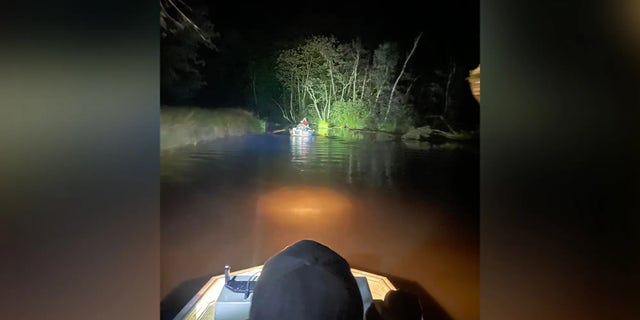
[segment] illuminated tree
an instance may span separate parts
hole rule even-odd
[[[286,108],[275,102],[281,110],[284,118],[290,122],[295,123],[300,114],[306,109],[307,93],[305,89],[305,84],[310,75],[311,63],[307,62],[305,58],[305,54],[300,47],[282,51],[277,60],[277,76],[285,88],[285,92],[288,91],[288,95],[285,94],[284,100],[288,102]]]
[[[288,110],[283,109],[283,117],[292,122],[302,113],[311,112],[315,114],[319,120],[326,121],[331,114],[331,105],[337,95],[336,84],[340,78],[337,68],[338,55],[337,48],[337,40],[332,37],[312,37],[296,48],[282,51],[277,60],[277,67],[278,77],[289,94],[288,101]]]
[[[285,103],[278,105],[284,118],[292,122],[303,114],[312,114],[321,122],[352,128],[377,127],[394,127],[399,120],[408,119],[407,106],[410,101],[408,94],[415,80],[405,69],[408,61],[416,47],[408,54],[402,69],[398,70],[399,55],[396,44],[390,43],[383,43],[374,51],[367,50],[357,39],[348,43],[340,43],[333,37],[316,36],[306,40],[294,48],[281,51],[276,66],[278,77],[286,92]],[[390,126],[386,122],[395,124]]]

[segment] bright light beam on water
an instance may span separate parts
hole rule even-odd
[[[268,221],[283,225],[293,225],[302,227],[306,226],[313,227],[327,227],[336,224],[345,225],[349,221],[352,210],[352,205],[350,200],[344,195],[338,192],[328,188],[302,186],[304,187],[284,187],[267,193],[259,197],[257,204],[257,213],[259,217],[265,217]]]

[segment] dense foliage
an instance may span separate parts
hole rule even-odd
[[[340,44],[334,37],[316,36],[304,41],[299,45],[290,49],[282,50],[277,59],[276,69],[278,78],[284,89],[281,101],[277,105],[280,109],[283,117],[292,122],[308,114],[315,122],[325,121],[337,126],[394,130],[409,124],[411,118],[412,102],[409,95],[414,78],[406,72],[394,88],[394,84],[400,73],[401,62],[399,48],[393,43],[383,43],[373,50],[366,49],[358,40]]]

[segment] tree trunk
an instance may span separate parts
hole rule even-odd
[[[290,122],[293,122],[293,92],[291,89],[290,94],[290,106],[289,113],[291,117]]]
[[[331,95],[335,97],[337,92],[336,93],[335,84],[333,73],[333,65],[331,61],[327,55],[325,53],[321,52],[320,53],[327,63],[329,68],[329,72],[330,76],[332,93]]]
[[[292,121],[287,115],[284,109],[276,100],[272,98],[272,101],[278,106],[282,113],[283,118],[291,123]]]
[[[384,86],[384,83],[386,79],[386,77],[388,73],[388,67],[389,66],[385,67],[385,72],[384,74],[382,83],[381,83],[379,88],[378,88],[374,103],[373,105],[376,106],[379,99],[379,97]]]
[[[307,86],[306,89],[312,101],[312,103],[317,113],[319,119],[323,119],[323,116],[320,111],[318,107],[318,100],[313,91]]]
[[[359,51],[356,51],[356,59],[353,72],[353,84],[352,101],[354,101],[356,100],[357,92],[357,70],[359,62]]]
[[[386,122],[390,109],[393,97],[394,92],[397,85],[403,74],[407,64],[409,60],[413,54],[422,35],[422,31],[417,37],[414,42],[413,47],[406,59],[401,70],[401,71],[394,84],[391,91],[387,109],[383,122]]]
[[[443,116],[447,117],[446,116],[448,108],[449,98],[449,89],[451,81],[452,76],[455,72],[455,68],[456,68],[455,62],[452,63],[450,60],[449,74],[445,91],[445,105],[443,113]],[[453,63],[453,70],[451,70],[451,66]]]
[[[420,77],[419,75],[418,77],[414,78],[411,83],[407,89],[406,93],[405,94],[407,97],[408,99],[408,96],[412,88],[415,83]]]
[[[324,119],[322,120],[328,120],[330,111],[331,101],[330,89],[325,86],[324,87],[325,99],[324,103],[325,102],[323,109]]]
[[[252,78],[252,87],[254,99],[254,107],[257,108],[258,104],[257,93],[256,95],[255,78],[255,73]]]
[[[368,66],[365,70],[365,72],[362,85],[360,96],[360,100],[362,100],[364,95],[366,83],[367,82],[368,70]]]

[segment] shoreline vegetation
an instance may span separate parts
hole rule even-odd
[[[238,108],[223,108],[209,109],[198,107],[170,106],[162,105],[160,115],[160,150],[165,151],[226,137],[253,134],[287,134],[292,124],[281,126],[276,124],[277,128],[268,128],[269,124],[264,120],[258,118],[252,112]],[[477,132],[459,131],[433,124],[433,126],[411,127],[402,131],[388,131],[376,129],[358,128],[349,128],[345,126],[332,126],[327,128],[325,136],[334,137],[341,137],[351,139],[365,135],[375,137],[375,141],[391,141],[389,140],[428,142],[432,143],[457,142],[463,142],[477,139]]]
[[[411,127],[404,131],[397,131],[395,132],[364,128],[360,129],[343,126],[335,126],[329,127],[325,134],[317,134],[330,139],[339,139],[350,142],[357,141],[363,141],[372,143],[385,142],[395,142],[400,143],[410,149],[442,151],[443,150],[464,150],[474,152],[478,152],[478,147],[479,135],[478,131],[457,130],[451,131],[445,129],[435,123],[431,125],[427,125],[419,127]],[[283,129],[279,129],[273,128],[267,131],[267,134],[280,135],[288,135],[288,129],[291,125]]]
[[[160,119],[160,151],[173,149],[189,145],[195,145],[201,142],[208,141],[230,136],[239,136],[249,134],[254,134],[265,133],[265,121],[258,118],[251,112],[238,108],[228,108],[208,109],[197,107],[188,107],[166,106],[161,106]]]
[[[392,140],[405,141],[414,141],[436,143],[445,143],[447,142],[456,143],[472,142],[478,139],[478,131],[474,130],[454,129],[440,117],[433,117],[442,120],[440,123],[433,121],[429,124],[418,127],[410,126],[403,130],[389,131],[377,129],[363,128],[351,128],[347,126],[334,125],[324,129],[318,128],[318,135],[330,137],[351,138],[355,136],[367,135],[375,137],[379,141],[388,141]],[[289,129],[295,126],[293,124],[283,125],[281,124],[267,124],[267,134],[287,134]]]

